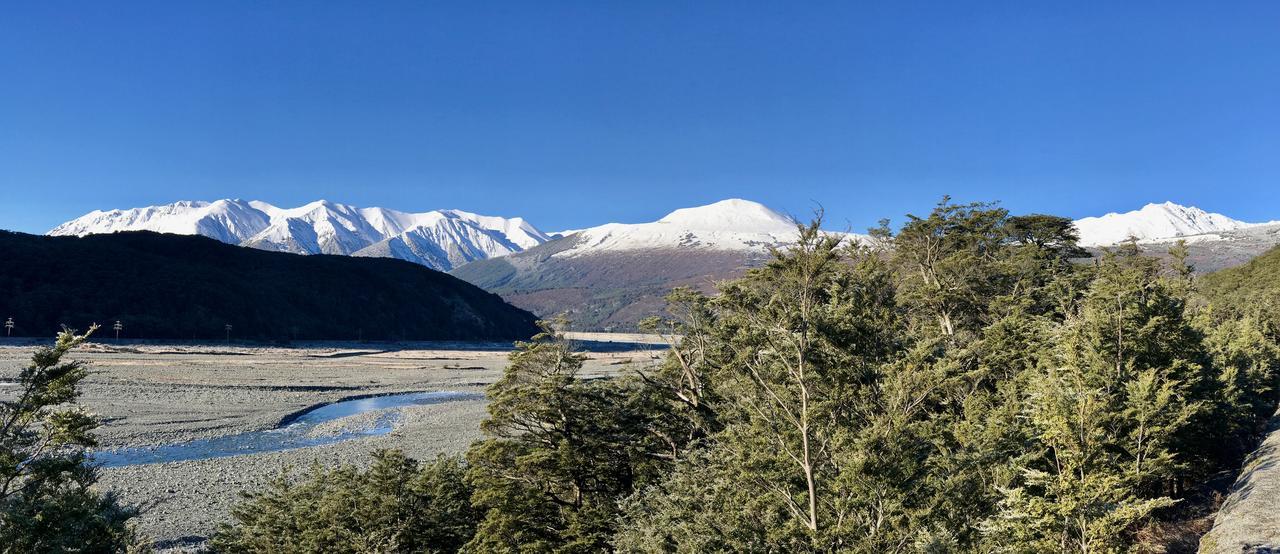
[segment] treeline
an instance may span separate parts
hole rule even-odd
[[[1206,509],[1205,482],[1238,469],[1275,406],[1279,354],[1274,315],[1202,294],[1180,248],[1167,265],[1125,244],[1083,264],[1071,221],[1049,215],[1013,216],[990,204],[955,205],[945,200],[926,217],[912,217],[895,233],[882,224],[872,245],[849,244],[819,231],[817,222],[801,230],[799,241],[741,279],[724,283],[713,298],[685,289],[671,293],[671,317],[647,324],[682,337],[660,364],[607,380],[579,380],[583,359],[552,329],[519,346],[501,380],[492,385],[485,435],[465,456],[424,466],[384,453],[371,471],[331,470],[295,486],[282,481],[241,506],[213,542],[220,551],[347,551],[354,546],[383,551],[544,552],[1162,552],[1193,548],[1200,528],[1187,523]],[[449,532],[427,541],[422,520]],[[440,491],[465,491],[467,503]]]
[[[537,331],[533,315],[505,303],[501,298],[443,273],[400,260],[335,256],[304,256],[231,246],[205,237],[133,232],[78,237],[48,237],[0,231],[0,318],[14,319],[16,336],[51,336],[64,325],[83,329],[96,322],[108,327],[118,320],[123,323],[123,338],[167,339],[340,340],[523,340]],[[109,330],[98,338],[114,337]]]

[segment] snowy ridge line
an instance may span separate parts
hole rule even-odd
[[[506,218],[481,215],[459,210],[439,210],[417,213],[402,212],[383,208],[362,208],[321,200],[294,208],[280,208],[265,202],[224,199],[212,202],[182,201],[166,205],[121,210],[95,211],[53,228],[48,235],[84,235],[138,230],[204,236],[228,243],[268,250],[307,254],[329,254],[399,258],[444,271],[473,260],[512,254],[551,239],[522,218]]]
[[[1110,213],[1097,217],[1087,217],[1075,221],[1082,246],[1103,246],[1117,244],[1133,237],[1142,242],[1164,242],[1189,237],[1193,240],[1218,240],[1224,238],[1215,234],[1267,225],[1280,224],[1280,220],[1263,223],[1250,223],[1236,220],[1221,214],[1208,212],[1198,208],[1184,206],[1171,202],[1165,202],[1161,204],[1150,203],[1138,210],[1122,213]]]
[[[703,206],[677,209],[655,222],[633,224],[611,223],[585,229],[561,232],[566,236],[577,237],[573,247],[553,254],[558,257],[574,257],[602,251],[623,251],[671,248],[748,251],[764,251],[770,246],[779,246],[794,242],[798,233],[796,221],[757,202],[735,198],[724,200]],[[850,235],[851,238],[865,238],[860,235]]]

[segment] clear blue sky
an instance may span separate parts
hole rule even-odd
[[[820,202],[836,223],[861,230],[882,217],[925,211],[945,192],[963,200],[1002,200],[1013,212],[1051,212],[1078,218],[1170,199],[1248,220],[1280,219],[1280,2],[657,2],[589,1],[343,2],[338,1],[78,2],[0,0],[0,228],[39,232],[89,210],[237,196],[291,206],[319,199],[413,210],[453,207],[498,215],[524,215],[544,230],[653,219],[674,208],[741,196],[801,215]]]

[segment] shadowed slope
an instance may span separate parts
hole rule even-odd
[[[49,335],[62,324],[83,328],[93,322],[110,323],[120,319],[126,327],[122,336],[134,338],[204,339],[225,338],[224,324],[233,325],[231,336],[238,339],[503,340],[527,338],[535,331],[533,315],[503,302],[501,298],[440,272],[400,260],[321,255],[304,256],[242,248],[204,237],[135,232],[77,237],[48,237],[0,231],[0,317],[14,317],[17,335]]]

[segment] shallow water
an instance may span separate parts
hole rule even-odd
[[[399,415],[395,408],[484,398],[482,394],[457,392],[417,392],[352,399],[319,406],[288,418],[276,429],[248,432],[175,444],[121,448],[91,453],[93,460],[104,467],[113,467],[215,458],[238,455],[278,451],[330,444],[360,437],[382,435],[392,431]],[[353,429],[331,434],[311,436],[311,432],[320,424],[350,416],[377,411],[382,412],[369,424]]]

